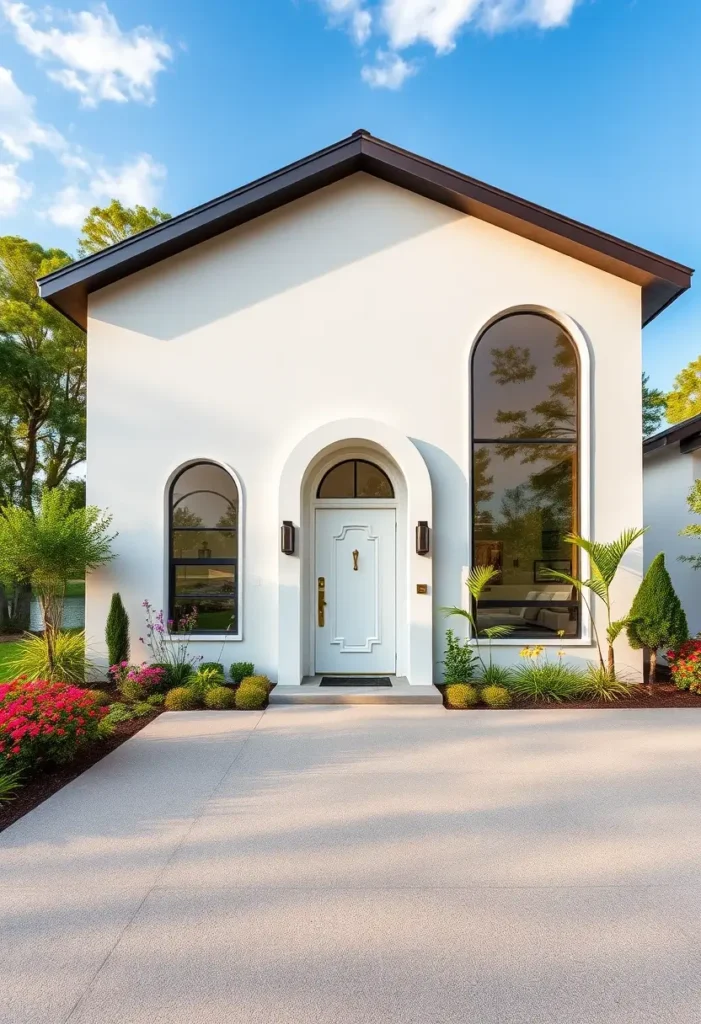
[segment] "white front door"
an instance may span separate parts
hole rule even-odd
[[[348,675],[394,673],[396,661],[396,509],[320,509],[316,509],[316,560],[314,582],[314,615],[316,642],[316,672]]]

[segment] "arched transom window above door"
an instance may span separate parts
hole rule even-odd
[[[374,463],[361,459],[349,459],[340,462],[326,472],[319,485],[317,492],[317,499],[391,499],[395,498],[393,486],[385,471]]]
[[[232,476],[221,466],[205,461],[187,466],[175,477],[170,490],[170,529],[169,618],[173,620],[173,632],[183,628],[183,622],[194,616],[194,633],[239,633],[240,613],[239,547],[240,503],[238,487]]]
[[[472,565],[491,566],[497,571],[476,612],[479,630],[499,627],[503,637],[517,640],[581,636],[581,609],[576,590],[564,580],[553,579],[552,571],[575,577],[579,576],[578,549],[565,538],[579,530],[580,431],[579,420],[579,365],[577,349],[566,331],[548,316],[532,313],[513,313],[493,322],[480,336],[472,356]]]

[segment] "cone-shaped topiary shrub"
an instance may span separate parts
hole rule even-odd
[[[664,562],[664,556],[661,552],[651,562],[634,600],[630,613],[627,633],[630,645],[635,649],[648,648],[650,657],[649,683],[656,682],[657,650],[662,647],[676,647],[688,639],[688,626],[686,617]]]
[[[496,685],[490,685],[483,688],[480,695],[483,702],[489,706],[495,708],[504,708],[510,706],[511,702],[511,696],[508,690],[504,687]]]
[[[190,710],[196,708],[198,703],[198,695],[190,688],[181,686],[170,690],[165,697],[165,706],[167,710]]]
[[[236,691],[232,688],[221,685],[211,687],[206,691],[204,699],[205,706],[210,709],[228,709],[236,707]]]
[[[230,667],[230,677],[235,684],[241,683],[245,678],[253,675],[254,671],[254,664],[249,662],[242,662],[234,662]]]
[[[455,708],[469,708],[475,706],[479,700],[479,694],[476,687],[467,683],[456,683],[445,686],[445,694],[448,706]]]
[[[267,676],[263,675],[250,675],[241,680],[241,685],[245,685],[251,687],[256,686],[264,690],[267,695],[273,686]]]
[[[105,633],[109,662],[111,666],[120,664],[125,661],[129,661],[130,646],[129,635],[129,619],[119,593],[113,593],[106,623]]]
[[[267,691],[262,688],[258,685],[251,685],[246,682],[244,682],[235,690],[235,704],[238,709],[249,710],[257,710],[263,708],[267,700]]]

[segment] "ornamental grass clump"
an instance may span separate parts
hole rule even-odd
[[[543,645],[529,645],[520,650],[520,656],[525,662],[513,670],[510,688],[513,694],[520,699],[548,702],[560,702],[576,699],[582,689],[583,672],[568,666],[564,660],[565,653],[562,649],[557,652],[557,661],[553,662],[543,656],[545,649]]]
[[[263,708],[267,701],[268,693],[267,689],[263,689],[259,685],[251,684],[245,679],[235,690],[235,705],[238,709],[245,710],[258,710]]]
[[[46,631],[40,635],[28,634],[19,642],[17,658],[12,662],[11,669],[18,676],[24,676],[30,680],[44,680],[81,685],[85,682],[86,674],[94,668],[86,658],[86,641],[84,631],[54,631],[50,634]]]
[[[191,688],[182,686],[169,690],[165,697],[165,708],[170,711],[194,710],[198,704],[198,696]]]
[[[479,681],[484,686],[495,686],[503,688],[508,687],[512,678],[513,670],[508,667],[491,662],[481,669]]]
[[[25,678],[18,678],[11,682],[0,685],[0,765],[11,770],[35,769],[44,762],[61,763],[72,759],[80,748],[99,736],[99,724],[109,709],[96,703],[89,691],[73,686],[45,680],[31,681]]]
[[[236,708],[236,691],[232,688],[221,685],[219,686],[214,686],[207,690],[204,700],[205,706],[210,709],[217,709],[219,710]]]
[[[468,683],[456,683],[446,686],[444,691],[446,700],[449,707],[454,708],[465,709],[473,707],[479,702],[479,693],[476,687]]]
[[[611,676],[608,668],[592,664],[588,668],[582,679],[578,696],[584,700],[612,702],[631,697],[636,689],[635,685],[627,682],[621,678],[620,673],[616,676]]]
[[[490,685],[483,688],[480,692],[481,699],[484,703],[493,708],[505,708],[510,706],[512,702],[511,694],[508,689],[502,686],[494,685]]]

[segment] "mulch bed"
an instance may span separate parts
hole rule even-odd
[[[510,706],[510,710],[527,709],[550,710],[587,709],[612,710],[624,710],[634,708],[654,709],[659,708],[692,708],[701,709],[701,696],[677,689],[675,685],[668,683],[658,683],[653,685],[653,691],[650,696],[644,687],[631,698],[608,702],[600,701],[574,701],[552,702],[516,701]],[[479,703],[474,710],[498,710]],[[448,710],[473,710],[469,709],[452,708],[446,705]]]
[[[66,764],[50,767],[45,771],[28,780],[17,792],[14,799],[0,805],[0,832],[40,804],[104,757],[155,719],[162,711],[158,707],[151,715],[118,724],[113,734],[104,739],[96,741],[84,747],[75,759]]]

